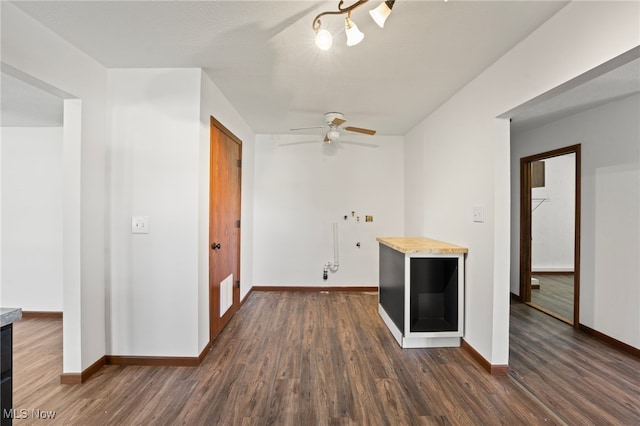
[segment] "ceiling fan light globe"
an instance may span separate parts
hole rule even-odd
[[[331,48],[332,42],[332,36],[329,31],[325,29],[320,29],[316,34],[314,41],[317,47],[323,50],[327,50]]]
[[[384,2],[375,8],[369,11],[369,13],[372,18],[380,28],[383,28],[386,20],[390,14],[392,10],[387,4],[387,2]]]
[[[331,129],[327,134],[327,139],[328,137],[329,141],[334,142],[339,139],[340,135],[340,134],[337,130]]]

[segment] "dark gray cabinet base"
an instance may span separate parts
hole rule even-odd
[[[464,269],[464,255],[467,250],[462,247],[445,247],[444,252],[435,252],[428,246],[435,241],[427,241],[425,251],[415,250],[405,252],[389,246],[382,240],[379,247],[379,314],[400,346],[404,348],[449,347],[460,346],[463,333]],[[402,239],[391,239],[393,243]]]
[[[12,424],[12,364],[12,331],[13,325],[9,324],[1,328],[0,335],[0,390],[1,426],[7,426]]]

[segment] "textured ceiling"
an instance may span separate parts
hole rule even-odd
[[[334,46],[326,53],[313,46],[311,21],[319,12],[336,9],[337,1],[50,1],[14,1],[21,9],[107,67],[202,67],[256,133],[289,133],[289,128],[320,125],[325,111],[343,111],[351,125],[378,129],[380,134],[403,135],[427,115],[560,9],[566,2],[544,1],[397,1],[384,29],[377,28],[366,12],[380,3],[373,1],[353,12],[352,17],[366,36],[360,45],[348,48],[344,43],[344,16],[325,16],[322,25],[334,33]]]

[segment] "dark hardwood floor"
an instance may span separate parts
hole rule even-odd
[[[540,289],[532,289],[531,294],[531,301],[532,305],[539,307],[559,317],[564,321],[573,324],[574,288],[574,275],[535,274],[531,276],[539,279]]]
[[[510,334],[510,375],[568,425],[640,425],[640,360],[620,351],[565,323],[522,303],[513,301],[511,307]]]
[[[55,411],[55,419],[46,421],[29,416],[14,420],[14,424],[131,425],[137,424],[240,425],[327,425],[482,424],[486,425],[573,424],[624,424],[638,424],[638,361],[619,354],[604,345],[582,351],[588,337],[553,326],[540,326],[546,315],[530,317],[518,307],[512,321],[512,376],[491,377],[462,348],[401,349],[377,315],[377,295],[370,293],[254,292],[214,343],[213,349],[199,367],[160,367],[106,366],[82,385],[59,385],[59,376],[62,370],[61,320],[27,319],[16,322],[14,332],[14,403],[15,409]],[[575,363],[554,361],[563,352],[570,351],[561,358],[577,357]],[[564,397],[556,400],[543,385]],[[576,367],[589,359],[584,371]]]

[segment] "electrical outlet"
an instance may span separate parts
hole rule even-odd
[[[149,233],[149,216],[132,216],[132,233],[145,234]]]

